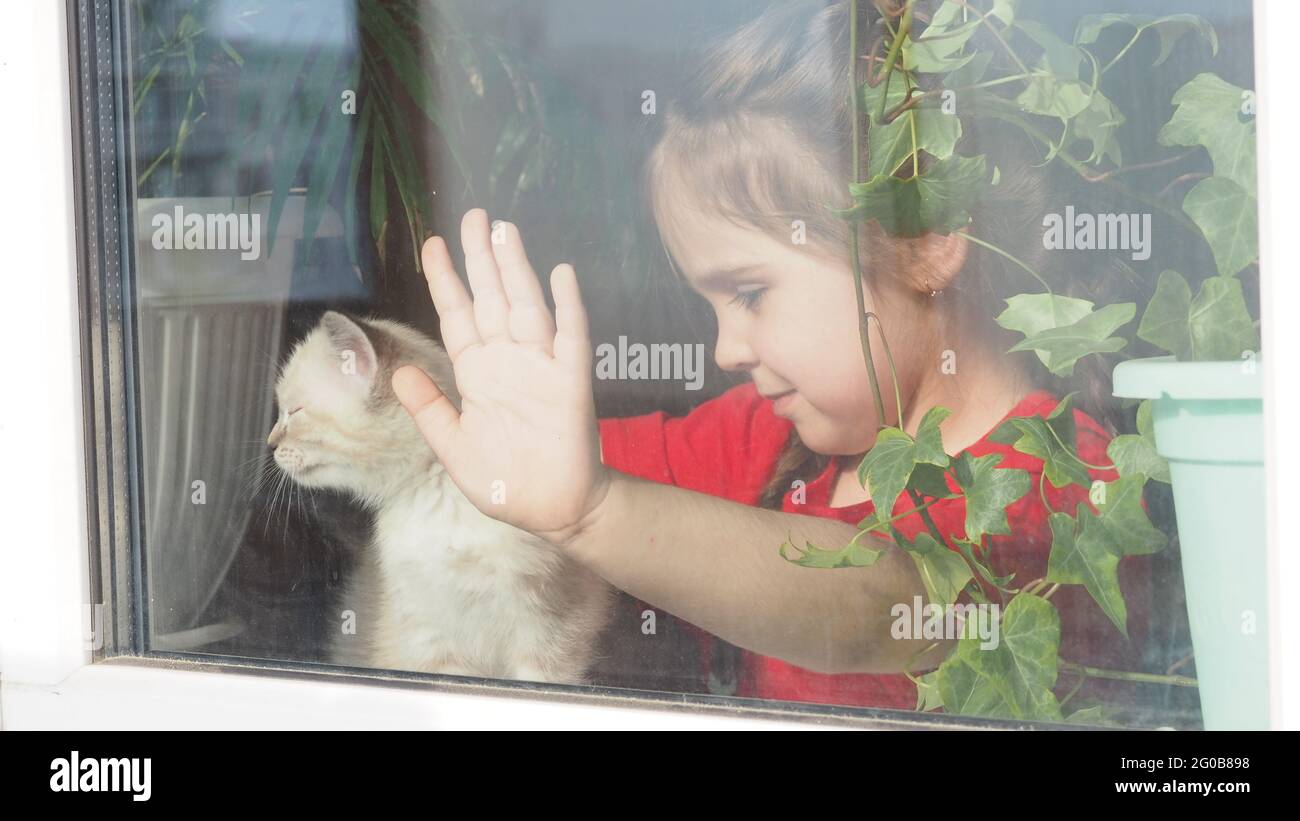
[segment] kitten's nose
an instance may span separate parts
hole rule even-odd
[[[274,426],[268,437],[267,442],[269,446],[274,447],[278,446],[279,442],[282,441],[285,435],[284,428],[281,422],[277,422]]]

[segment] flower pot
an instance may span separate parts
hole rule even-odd
[[[1114,371],[1114,396],[1151,399],[1157,451],[1169,461],[1189,616],[1205,729],[1268,729],[1269,723],[1267,562],[1262,368],[1256,360],[1237,362],[1179,362],[1168,356],[1123,362]]]

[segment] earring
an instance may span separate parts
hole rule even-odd
[[[932,288],[928,279],[925,282],[925,287],[928,291],[928,296],[933,298],[942,293],[942,291],[937,291]]]

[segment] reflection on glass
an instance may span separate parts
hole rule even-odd
[[[1255,726],[1267,692],[1257,670],[1267,640],[1256,473],[1193,473],[1184,463],[1253,461],[1258,300],[1250,7],[1165,0],[1140,17],[1107,0],[1062,4],[995,2],[741,2],[311,2],[134,0],[128,4],[147,623],[149,649],[481,677],[1096,725]],[[1208,457],[1173,452],[1167,368],[1137,362],[1121,380],[1116,365],[1163,355],[1215,370],[1226,386],[1188,401],[1237,400],[1244,422]],[[1232,519],[1245,546],[1229,568],[1202,565],[1190,538]],[[1240,501],[1195,495],[1203,484],[1240,488]],[[1237,670],[1240,711],[1223,696],[1224,670]]]

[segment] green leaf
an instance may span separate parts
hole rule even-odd
[[[327,103],[323,109],[326,122],[324,132],[310,165],[310,173],[304,209],[303,239],[309,243],[314,239],[325,205],[328,201],[342,165],[341,156],[350,131],[352,116],[342,112],[341,106],[329,106],[327,92]],[[357,88],[360,62],[351,65],[343,87],[336,90],[341,94],[342,88]]]
[[[321,82],[331,79],[323,76],[327,62],[337,64],[342,56],[342,49],[306,48],[289,40],[301,38],[304,30],[296,30],[273,48],[258,48],[251,51],[240,73],[237,118],[240,133],[251,135],[231,152],[232,175],[237,175],[241,157],[250,156],[260,164],[268,148],[274,148],[275,162],[272,170],[274,194],[267,226],[267,255],[273,250],[280,210],[299,167],[323,105],[319,90]],[[307,44],[329,41],[328,21],[322,18],[304,25]],[[308,69],[308,60],[314,56],[312,66]]]
[[[1006,507],[1024,496],[1031,486],[1029,474],[1025,470],[997,468],[1003,457],[997,453],[974,458],[968,451],[962,453],[955,464],[958,480],[965,493],[966,510],[965,525],[966,539],[978,543],[985,534],[1007,534],[1011,532],[1006,515]]]
[[[1072,483],[1087,489],[1091,487],[1092,479],[1087,469],[1078,459],[1073,449],[1077,445],[1073,413],[1071,409],[1072,394],[1062,399],[1048,417],[1032,416],[1013,417],[1005,421],[994,433],[993,441],[1008,442],[1011,438],[1010,432],[1015,431],[1020,435],[1010,442],[1015,450],[1041,459],[1044,464],[1044,474],[1053,487],[1060,488]]]
[[[910,435],[898,428],[885,428],[880,431],[875,444],[863,459],[858,469],[859,482],[869,491],[876,509],[882,516],[891,516],[898,496],[906,486],[915,464],[915,443]]]
[[[907,488],[919,492],[926,497],[939,498],[950,496],[952,492],[947,483],[944,469],[935,465],[918,461],[907,484]]]
[[[351,159],[345,185],[343,214],[345,226],[345,238],[350,261],[355,265],[358,263],[357,235],[356,229],[358,180],[368,141],[373,108],[368,95],[362,105],[359,123],[353,138]]]
[[[937,159],[950,158],[962,133],[960,118],[934,106],[919,106],[902,113],[890,124],[872,124],[869,129],[868,142],[870,153],[867,169],[868,177],[892,175],[908,162],[914,153],[913,134],[913,121],[915,121],[915,149],[926,152]],[[877,111],[877,107],[873,106],[866,110]],[[900,94],[899,103],[906,97]],[[889,104],[890,109],[896,104]]]
[[[324,112],[328,110],[332,103],[331,90],[340,87],[337,76],[346,56],[343,49],[327,49],[321,48],[305,72],[301,88],[284,122],[284,128],[274,149],[272,188],[267,224],[267,255],[271,253],[278,233],[277,228],[285,202],[307,154]],[[336,169],[340,160],[338,156],[329,157],[318,154],[315,161],[319,163],[335,163]]]
[[[387,141],[377,122],[371,156],[370,223],[372,237],[378,242],[388,217],[386,176],[385,172],[384,147]]]
[[[1241,280],[1229,277],[1210,277],[1203,282],[1200,291],[1190,305],[1189,321],[1194,355],[1200,360],[1221,361],[1240,361],[1244,352],[1259,350],[1259,337],[1246,305]]]
[[[981,675],[953,653],[936,671],[936,681],[940,700],[947,714],[991,718],[1013,718],[1014,714],[1002,696],[987,677]]]
[[[1103,30],[1116,25],[1126,25],[1134,28],[1133,40],[1149,30],[1156,31],[1160,42],[1160,53],[1153,65],[1159,66],[1168,58],[1177,42],[1184,36],[1190,34],[1199,34],[1210,43],[1213,56],[1218,54],[1218,37],[1212,25],[1198,15],[1180,14],[1161,17],[1140,14],[1109,13],[1086,15],[1079,20],[1074,40],[1077,45],[1094,44]]]
[[[1111,335],[1134,318],[1137,307],[1132,303],[1119,303],[1106,306],[1067,326],[1046,330],[1026,339],[1008,350],[1013,353],[1021,351],[1034,350],[1047,355],[1049,371],[1059,376],[1072,376],[1075,363],[1082,357],[1097,353],[1112,353],[1120,350],[1127,344],[1125,339]]]
[[[1189,360],[1192,356],[1192,345],[1189,321],[1190,316],[1191,294],[1190,286],[1182,275],[1172,270],[1164,270],[1158,279],[1156,289],[1139,324],[1137,334],[1139,338],[1173,354],[1180,360]]]
[[[1020,0],[993,0],[993,6],[988,16],[996,17],[1008,26],[1012,25],[1015,21]]]
[[[944,4],[936,11],[931,21],[919,38],[906,40],[901,48],[905,70],[926,73],[941,73],[961,68],[973,58],[973,54],[963,56],[958,54],[981,23],[977,16],[971,15],[969,21],[963,22],[963,6],[951,0],[945,0]]]
[[[940,467],[947,467],[950,461],[943,445],[940,427],[941,423],[951,415],[951,410],[937,405],[926,412],[918,428],[915,442],[914,461],[926,463]]]
[[[1005,588],[1014,578],[1016,574],[1014,573],[999,577],[975,555],[972,543],[961,539],[955,539],[958,548],[971,566],[975,567],[978,574],[993,586],[999,588]]]
[[[1036,63],[1027,86],[1016,99],[1022,110],[1030,113],[1054,117],[1068,121],[1088,107],[1092,96],[1091,86],[1080,80],[1080,67],[1086,56],[1081,50],[1059,38],[1047,28],[1036,23],[1020,20],[1014,26],[1025,33],[1043,49],[1043,54]]]
[[[1030,337],[1047,330],[1069,326],[1092,313],[1094,304],[1086,300],[1049,294],[1019,294],[1006,300],[1008,307],[994,320],[1002,327]],[[1038,351],[1037,355],[1044,365],[1050,365],[1050,358],[1046,352]]]
[[[1174,271],[1164,271],[1137,331],[1139,337],[1173,354],[1181,361],[1238,361],[1244,351],[1258,351],[1258,334],[1245,303],[1241,282],[1233,277],[1209,277],[1203,283],[1195,299],[1190,298],[1190,287],[1182,276]]]
[[[870,531],[883,529],[889,517],[881,517],[878,511],[873,511],[865,516],[856,526],[860,530]]]
[[[974,52],[974,58],[965,65],[948,73],[944,81],[944,88],[954,90],[977,84],[982,80],[991,64],[993,55],[989,50]]]
[[[944,704],[939,691],[939,673],[937,669],[918,678],[917,692],[918,698],[916,710],[922,712],[943,708]]]
[[[1104,705],[1095,705],[1079,709],[1065,718],[1066,723],[1071,724],[1089,726],[1123,726],[1113,716],[1113,712]]]
[[[957,657],[988,682],[998,693],[1013,717],[1034,720],[1061,720],[1060,708],[1053,693],[1058,673],[1058,653],[1060,641],[1060,619],[1055,607],[1048,601],[1037,596],[1021,594],[1016,596],[1002,614],[999,641],[996,648],[982,649],[978,638],[967,635],[958,640]],[[949,704],[947,693],[943,693],[945,704]]]
[[[854,208],[838,213],[844,217],[877,221],[891,236],[915,237],[928,232],[947,234],[964,227],[970,222],[970,210],[985,188],[987,174],[985,157],[953,157],[936,161],[918,177],[903,179],[887,175],[879,175],[867,183],[851,184],[850,190],[857,204]]]
[[[1259,259],[1258,238],[1258,215],[1256,198],[1235,182],[1224,177],[1213,176],[1201,181],[1189,191],[1184,200],[1183,209],[1201,230],[1213,253],[1218,271],[1222,276],[1232,276]]]
[[[1076,115],[1072,122],[1072,132],[1078,139],[1091,143],[1090,156],[1084,162],[1100,164],[1103,160],[1108,159],[1117,167],[1122,165],[1122,150],[1118,135],[1119,128],[1126,122],[1126,118],[1110,100],[1099,91],[1094,91],[1087,107]]]
[[[1256,128],[1253,116],[1243,113],[1246,90],[1228,83],[1211,73],[1202,73],[1182,87],[1171,99],[1177,108],[1172,118],[1159,132],[1158,139],[1162,145],[1203,146],[1208,150],[1214,167],[1214,175],[1232,180],[1253,197],[1256,190]]]
[[[946,605],[954,603],[964,587],[973,577],[972,571],[962,556],[937,541],[930,534],[922,532],[912,542],[900,541],[900,545],[914,561],[926,589],[928,603]]]
[[[1049,523],[1053,536],[1048,568],[1047,581],[1054,583],[1083,585],[1102,610],[1127,639],[1127,610],[1118,579],[1118,567],[1120,556],[1113,552],[1101,521],[1087,511],[1086,505],[1079,503],[1079,516],[1083,531],[1076,536],[1076,520],[1066,513],[1054,512],[1049,515]]]
[[[1117,436],[1108,444],[1107,453],[1121,477],[1137,474],[1144,475],[1151,479],[1169,484],[1171,480],[1167,460],[1158,453],[1155,442],[1151,413],[1151,400],[1144,400],[1139,406],[1137,417],[1138,433]]]
[[[951,411],[941,407],[933,407],[927,412],[919,426],[916,440],[900,428],[885,428],[879,432],[875,446],[864,458],[858,469],[859,482],[869,490],[878,513],[887,518],[891,515],[898,496],[908,484],[918,463],[944,468],[949,464],[949,458],[943,448],[939,425],[950,415]],[[925,488],[934,489],[937,485],[932,472],[922,475],[920,481]],[[944,491],[938,495],[947,495],[946,484],[942,484]]]
[[[1138,555],[1149,555],[1163,550],[1167,542],[1166,535],[1152,524],[1142,504],[1142,495],[1146,477],[1141,475],[1130,475],[1106,484],[1103,489],[1102,499],[1096,506],[1098,510],[1096,516],[1104,527],[1112,550],[1119,556]]]
[[[804,567],[822,569],[833,569],[849,567],[868,567],[874,564],[885,551],[872,549],[854,541],[837,550],[822,549],[809,542],[805,542],[805,549],[799,550],[788,540],[780,546],[779,552],[782,557],[794,564]],[[792,548],[799,551],[799,555],[793,558],[788,555],[787,548]]]
[[[1049,519],[1054,538],[1049,560],[1048,580],[1055,583],[1082,584],[1101,608],[1127,639],[1127,609],[1118,581],[1117,567],[1121,558],[1131,555],[1146,555],[1162,550],[1166,542],[1164,534],[1152,525],[1141,505],[1142,490],[1147,477],[1136,473],[1105,485],[1102,499],[1095,514],[1081,501],[1077,507],[1078,531],[1073,519],[1065,513],[1052,513]]]

